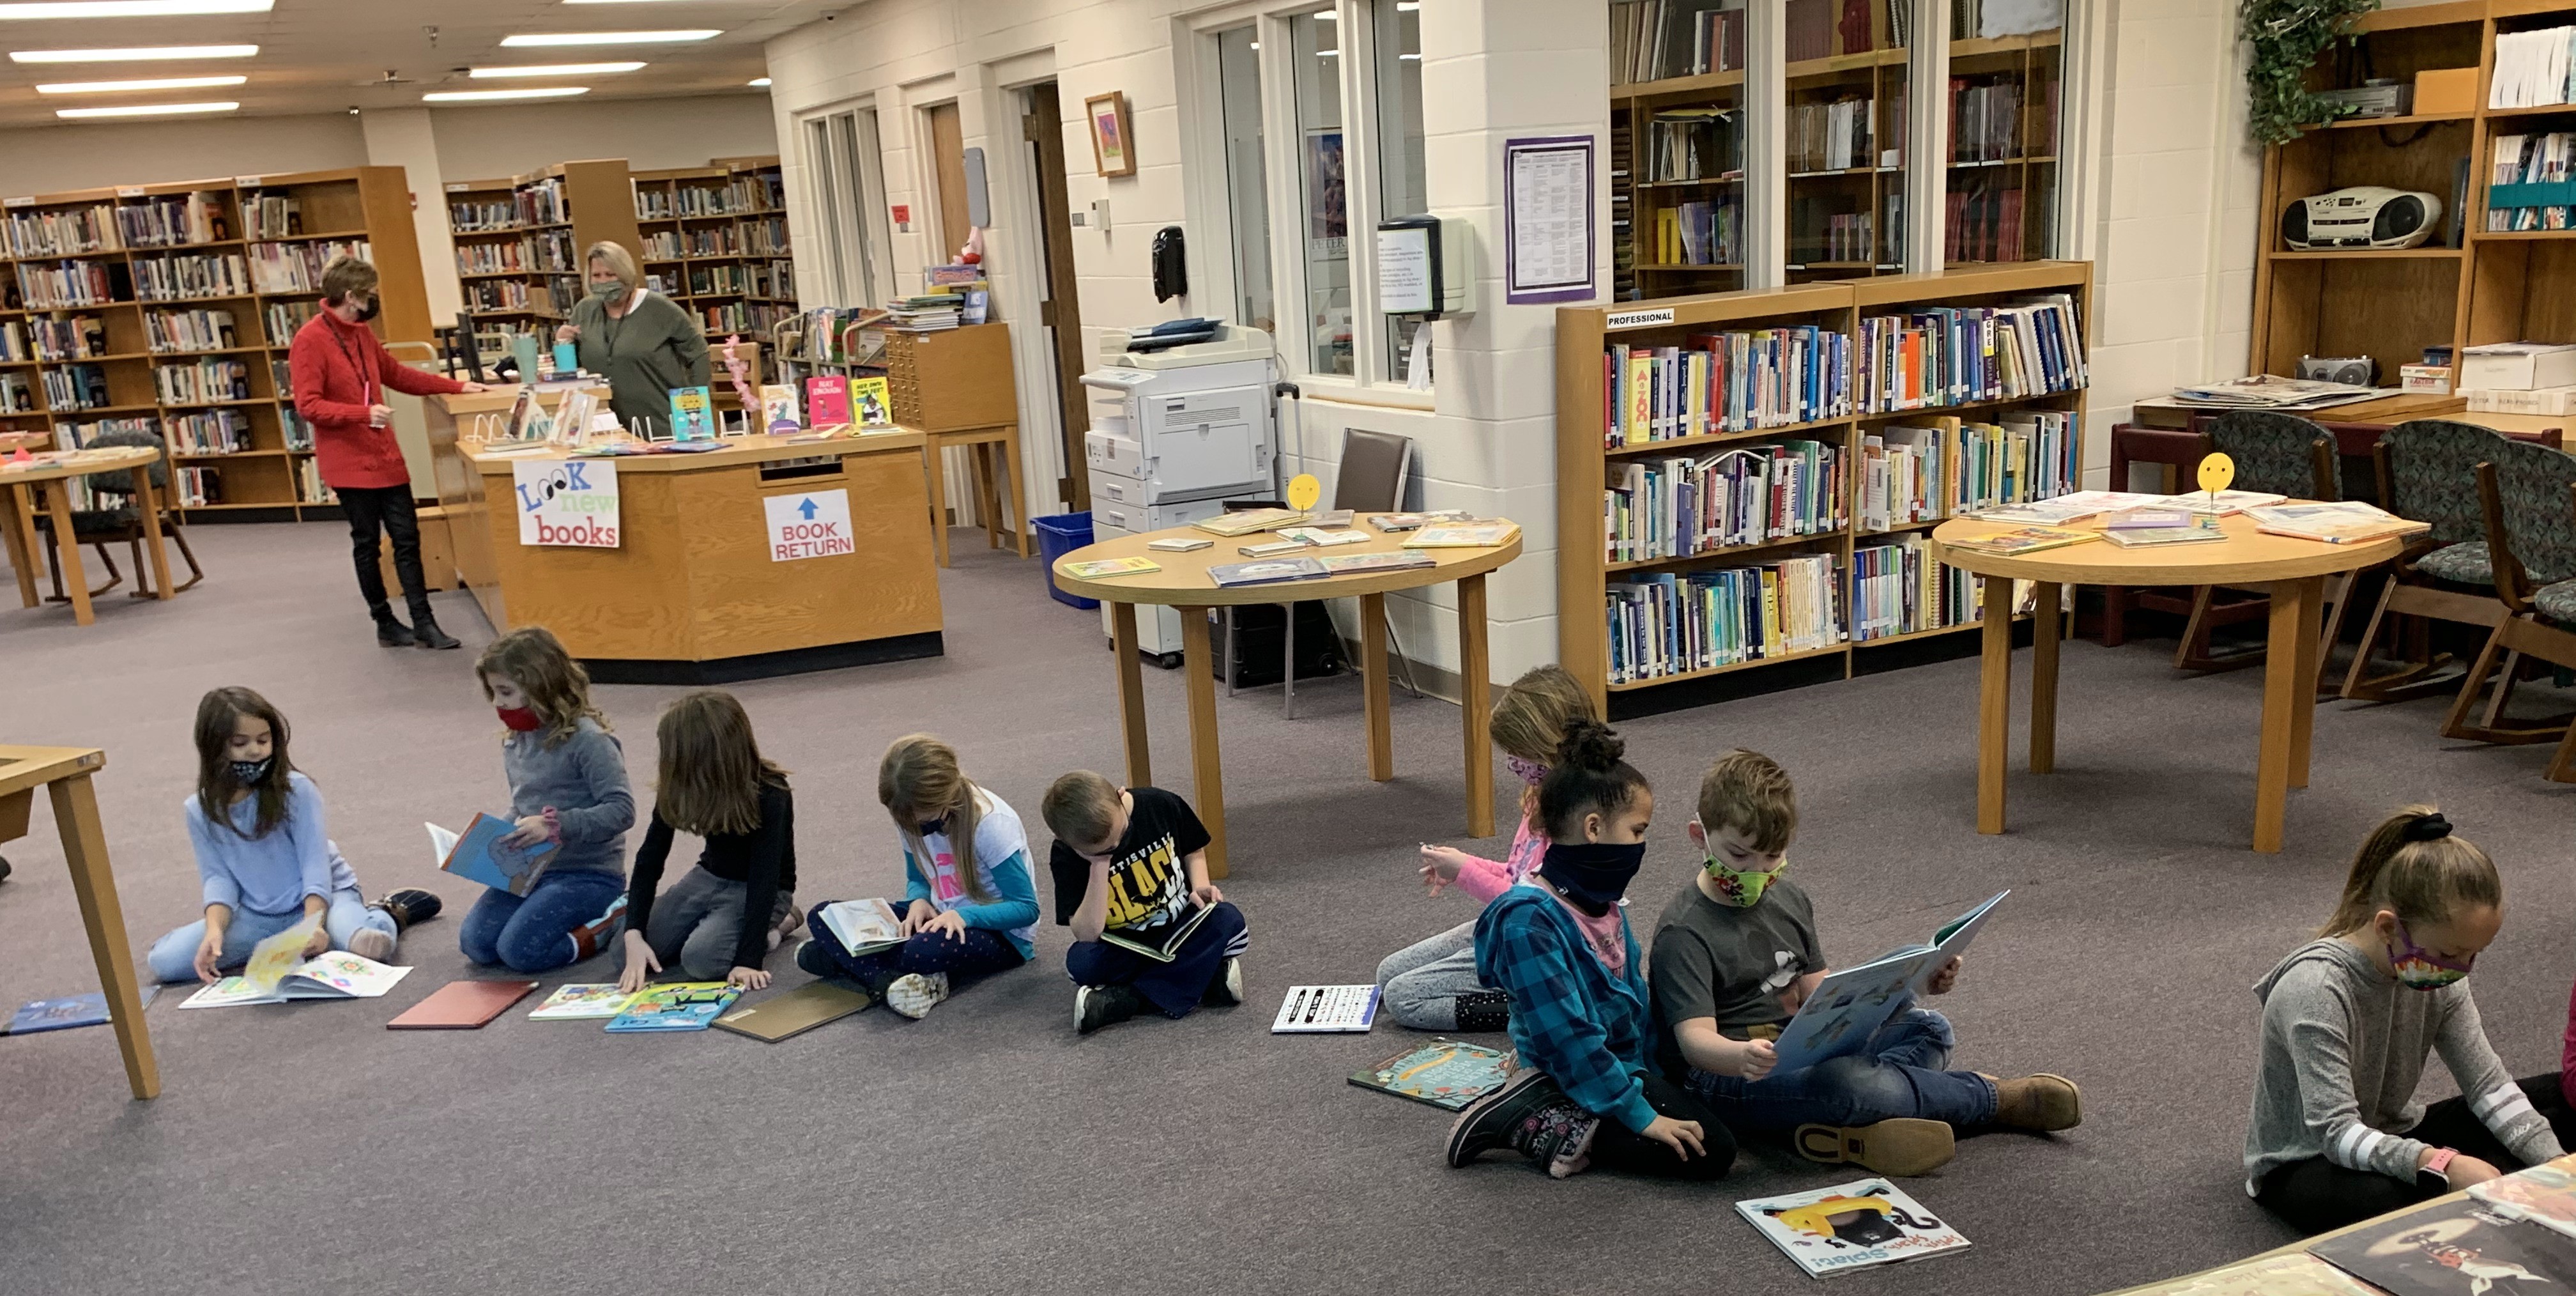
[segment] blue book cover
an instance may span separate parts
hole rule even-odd
[[[718,435],[714,419],[711,388],[706,385],[669,389],[673,440],[683,442],[713,440]]]
[[[551,842],[523,849],[504,844],[501,839],[514,830],[513,822],[479,812],[462,836],[434,824],[427,824],[440,869],[524,898],[534,886],[555,849]]]
[[[703,1031],[741,995],[741,991],[723,982],[680,982],[649,986],[604,1028],[615,1033],[646,1032]]]
[[[104,993],[90,993],[67,998],[33,1001],[20,1008],[8,1023],[5,1033],[14,1035],[29,1034],[104,1024],[110,1022],[110,1014]]]

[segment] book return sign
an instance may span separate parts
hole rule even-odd
[[[767,496],[763,499],[770,556],[775,563],[856,553],[847,489]]]
[[[521,545],[618,548],[620,544],[620,496],[615,464],[602,460],[514,460],[513,469],[514,496],[518,507],[519,536]]]

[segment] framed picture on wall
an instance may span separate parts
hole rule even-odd
[[[1122,91],[1088,97],[1085,102],[1097,173],[1101,177],[1131,176],[1137,171],[1128,106]]]

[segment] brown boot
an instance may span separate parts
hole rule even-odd
[[[1955,1154],[1955,1140],[1952,1128],[1944,1122],[1913,1118],[1894,1118],[1866,1126],[1846,1127],[1812,1124],[1797,1128],[1794,1139],[1798,1152],[1808,1160],[1829,1164],[1849,1163],[1890,1176],[1918,1176],[1949,1162]]]
[[[1986,1076],[1997,1088],[1998,1101],[1993,1123],[2000,1127],[2039,1132],[2052,1132],[2073,1128],[2081,1124],[2080,1092],[2074,1082],[2053,1073],[2040,1073],[2008,1080]]]

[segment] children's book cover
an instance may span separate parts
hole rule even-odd
[[[2373,1288],[2308,1255],[2299,1254],[2254,1261],[2140,1290],[2133,1296],[2382,1296]]]
[[[577,983],[561,986],[527,1015],[531,1020],[570,1020],[609,1019],[618,1016],[640,993],[621,990],[615,983]]]
[[[1921,1258],[1970,1246],[1969,1241],[1887,1180],[1875,1177],[1806,1192],[1737,1202],[1735,1210],[1812,1277]]]
[[[671,417],[670,422],[674,440],[685,442],[712,440],[717,436],[710,386],[694,386],[669,389]]]
[[[875,427],[891,426],[894,420],[891,408],[890,381],[883,377],[868,377],[858,379],[850,385],[849,397],[856,410],[856,421],[860,426]]]
[[[742,992],[723,982],[677,982],[646,987],[619,1015],[607,1023],[605,1030],[617,1033],[703,1031],[738,998]]]
[[[1380,988],[1376,984],[1290,986],[1271,1028],[1272,1033],[1367,1033],[1371,1028],[1380,1003]]]
[[[825,927],[853,957],[899,947],[907,941],[901,930],[901,921],[891,902],[881,897],[835,902],[819,909]]]
[[[1518,1067],[1513,1052],[1460,1041],[1436,1039],[1405,1049],[1351,1075],[1348,1083],[1456,1112],[1505,1083]]]
[[[2576,1242],[2545,1228],[2521,1223],[2473,1199],[2444,1202],[2315,1243],[2311,1254],[2394,1296],[2555,1296],[2576,1291]]]
[[[271,980],[260,977],[257,953],[243,975],[225,977],[195,992],[179,1006],[186,1009],[257,1004],[275,1004],[301,999],[376,998],[387,994],[412,968],[389,966],[343,951],[329,951],[291,967]]]
[[[773,435],[801,431],[796,392],[792,384],[764,384],[759,389],[763,429]]]
[[[2493,1207],[2497,1212],[2533,1223],[2576,1238],[2576,1156],[2567,1156],[2470,1187],[2469,1194]]]
[[[1426,526],[1413,532],[1403,543],[1406,548],[1420,549],[1437,548],[1475,548],[1496,547],[1510,542],[1519,532],[1519,526],[1506,520],[1495,519],[1475,524]]]
[[[839,375],[817,375],[806,379],[807,407],[813,426],[819,428],[846,425],[851,422],[849,378]]]
[[[1823,978],[1774,1043],[1781,1068],[1793,1070],[1862,1048],[1895,1013],[1926,991],[1930,980],[1949,959],[1963,954],[2009,890],[1994,895],[1939,929],[1929,943],[1900,947],[1864,964],[1835,971]]]
[[[522,849],[502,842],[516,827],[511,821],[479,812],[462,835],[432,823],[425,823],[439,869],[524,898],[536,884],[556,847],[550,843]]]
[[[1436,565],[1436,560],[1428,554],[1418,550],[1317,556],[1313,560],[1332,576],[1360,572],[1417,569]]]
[[[1133,574],[1146,574],[1162,570],[1160,564],[1140,556],[1127,557],[1065,563],[1065,571],[1074,576],[1087,579]]]
[[[0,1034],[26,1035],[109,1023],[112,1018],[105,994],[101,991],[66,998],[33,1001],[22,1006],[10,1020]],[[142,1002],[147,1005],[160,987],[148,984],[142,987]]]

